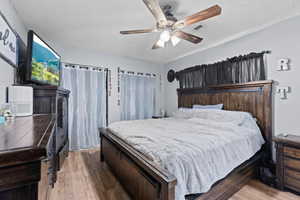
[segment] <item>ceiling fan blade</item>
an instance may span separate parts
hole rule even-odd
[[[189,25],[199,22],[221,14],[222,10],[222,9],[220,6],[216,5],[204,10],[199,12],[175,23],[173,27],[176,28],[182,28]]]
[[[152,48],[153,50],[161,48],[164,48],[165,46],[165,42],[164,42],[160,40],[158,40],[153,46]]]
[[[173,35],[184,40],[186,40],[195,44],[201,43],[200,42],[204,39],[197,36],[181,31],[176,31]]]
[[[166,25],[167,23],[167,19],[160,6],[158,0],[143,0],[143,1],[146,5],[152,14],[155,18],[158,24],[162,26]]]
[[[145,29],[143,30],[136,30],[124,31],[120,31],[120,33],[125,35],[130,34],[135,34],[150,33],[158,31],[155,29]]]

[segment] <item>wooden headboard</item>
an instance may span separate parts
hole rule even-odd
[[[207,105],[212,104],[224,104],[224,110],[243,111],[251,113],[257,120],[259,126],[264,137],[266,141],[266,149],[269,156],[271,151],[272,137],[272,85],[273,81],[259,81],[257,82],[253,82],[238,84],[212,86],[208,88],[204,89],[195,88],[191,89],[177,89],[178,97],[178,107],[191,107],[195,104]]]

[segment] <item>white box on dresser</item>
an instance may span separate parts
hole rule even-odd
[[[13,104],[14,106],[16,116],[29,116],[33,114],[33,89],[32,87],[24,86],[11,86],[9,87],[8,88],[8,103]]]

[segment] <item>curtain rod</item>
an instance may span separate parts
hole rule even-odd
[[[249,58],[253,58],[258,57],[265,54],[271,54],[271,52],[270,50],[266,50],[259,53],[253,52],[252,52],[248,54],[237,56],[236,56],[229,58],[225,59],[227,60],[223,60],[210,64],[206,64],[196,65],[192,67],[187,68],[177,72],[175,73],[177,74],[192,71],[198,70],[200,66],[201,67],[206,66],[210,66],[223,63],[230,62],[236,62],[236,60],[242,61],[241,60]]]
[[[119,67],[118,69],[118,73],[125,73],[135,75],[135,74],[138,75],[152,76],[157,77],[157,75],[153,73],[145,73],[139,72],[129,71],[121,70]]]
[[[88,69],[93,68],[91,69],[96,70],[103,71],[101,70],[105,71],[108,71],[108,68],[94,66],[92,65],[87,65],[81,64],[71,63],[63,62],[61,63],[65,64],[66,67],[72,67],[79,66],[79,68],[84,69]]]

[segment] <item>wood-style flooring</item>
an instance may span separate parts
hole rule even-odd
[[[131,200],[112,174],[105,163],[101,163],[100,160],[99,151],[92,150],[92,151],[71,152],[62,169],[59,173],[57,182],[54,189],[48,191],[48,200]],[[229,200],[300,200],[300,196],[298,196],[288,192],[282,192],[265,185],[256,180],[252,180]],[[39,191],[42,193],[47,191]]]

